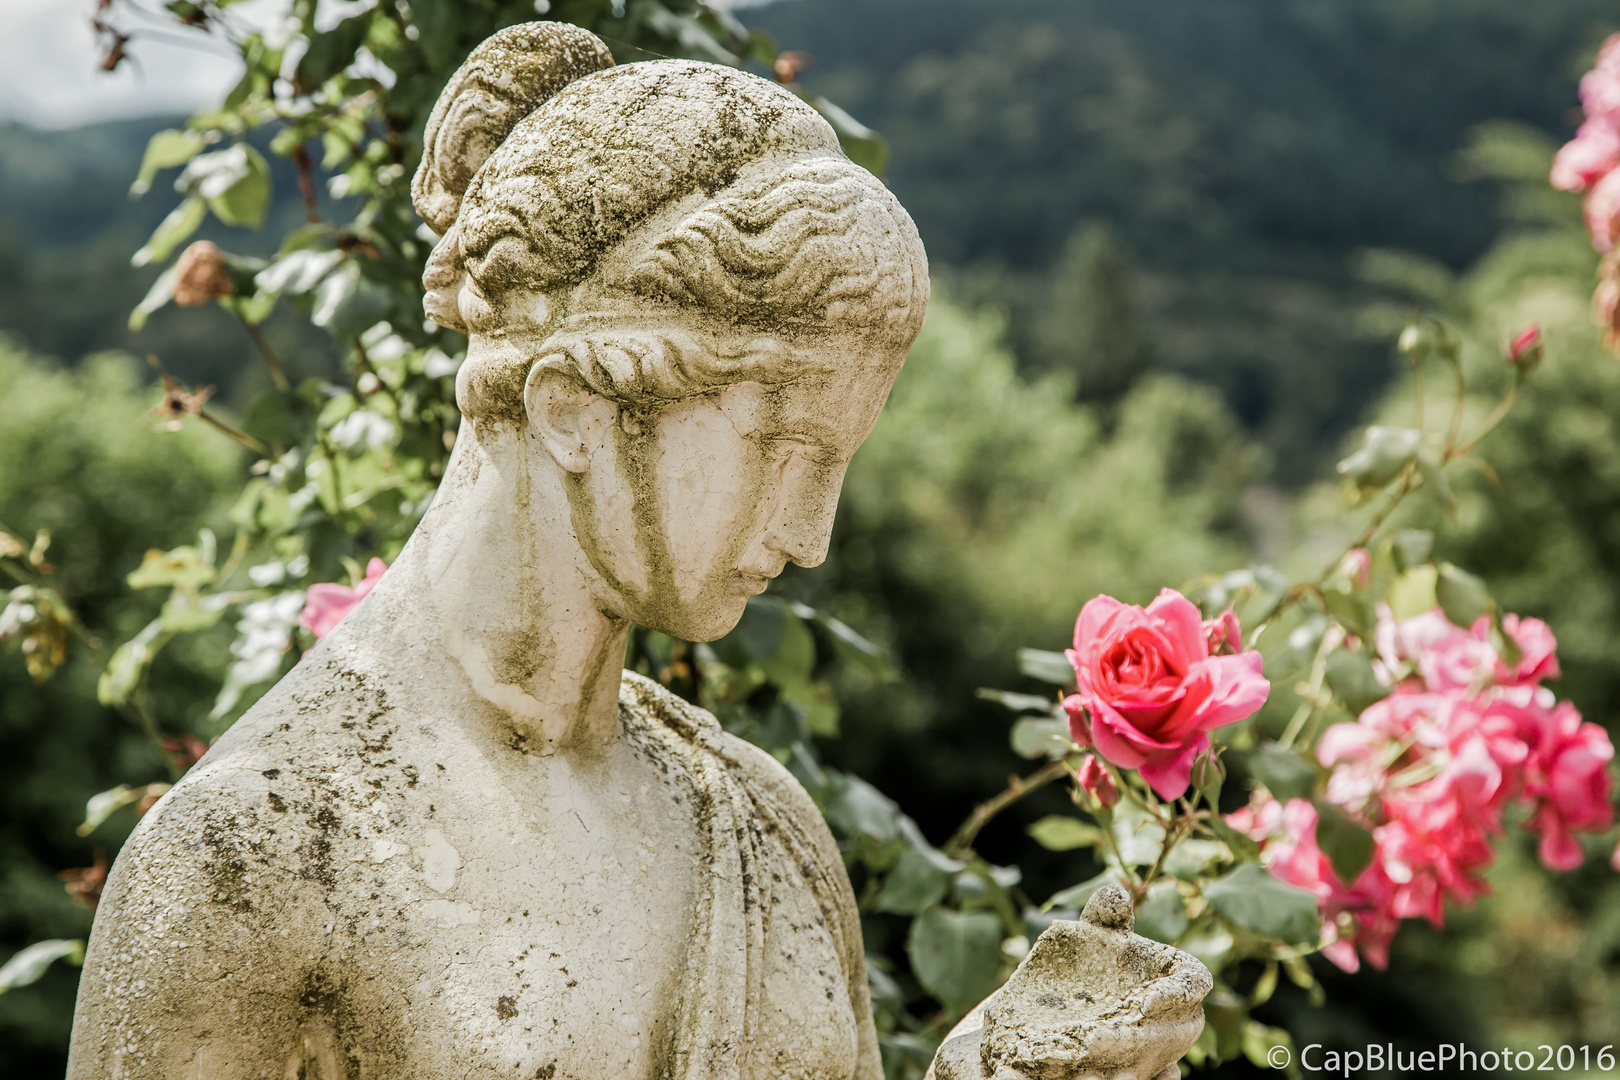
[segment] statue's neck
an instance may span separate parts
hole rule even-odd
[[[537,753],[590,753],[618,737],[617,699],[630,623],[603,613],[590,588],[591,576],[569,521],[567,495],[555,464],[523,443],[522,433],[503,429],[476,435],[469,422],[464,428],[433,507],[366,605],[337,630],[357,648],[376,648],[378,661],[423,666],[417,677],[436,677],[469,690],[483,707],[468,712],[494,718],[501,741]]]

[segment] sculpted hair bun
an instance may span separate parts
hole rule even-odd
[[[441,236],[451,230],[470,180],[521,120],[577,78],[614,66],[613,58],[605,45],[591,33],[568,23],[535,22],[511,26],[489,37],[470,54],[441,93],[425,129],[423,159],[413,179],[412,196],[416,211]]]

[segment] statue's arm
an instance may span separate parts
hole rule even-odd
[[[170,1080],[195,1077],[211,1080],[283,1080],[297,1039],[296,980],[282,977],[291,967],[292,941],[281,933],[268,933],[259,918],[263,897],[279,874],[220,850],[188,825],[184,794],[164,815],[149,815],[117,860],[99,906],[81,977],[66,1080]]]

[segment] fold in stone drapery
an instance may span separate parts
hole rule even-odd
[[[857,1015],[868,1007],[863,956],[858,925],[850,926],[841,898],[846,889],[841,861],[829,865],[827,850],[806,829],[799,813],[784,803],[779,784],[740,759],[711,715],[686,703],[652,681],[626,671],[621,688],[621,722],[628,737],[649,744],[657,759],[679,765],[692,799],[706,884],[699,892],[673,1026],[672,1067],[665,1080],[751,1080],[750,1055],[757,1035],[767,939],[770,930],[772,863],[782,861],[810,887],[838,955]]]

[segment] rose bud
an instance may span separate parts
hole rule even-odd
[[[1347,552],[1339,566],[1339,572],[1345,576],[1357,590],[1365,590],[1370,582],[1371,560],[1370,553],[1364,547],[1356,547]]]
[[[1063,700],[1062,705],[1068,715],[1071,738],[1076,745],[1083,748],[1091,746],[1089,719],[1081,697],[1077,695],[1070,695]]]
[[[1507,360],[1525,374],[1531,373],[1541,362],[1545,354],[1545,344],[1539,323],[1531,323],[1512,339],[1508,347]]]
[[[1093,805],[1109,809],[1118,802],[1119,794],[1112,777],[1107,769],[1095,755],[1089,755],[1076,774],[1077,781]]]
[[[1202,625],[1208,641],[1208,651],[1211,656],[1236,654],[1242,651],[1242,637],[1240,624],[1235,614],[1229,608],[1215,619],[1205,620]]]
[[[1217,752],[1212,748],[1202,753],[1195,761],[1191,773],[1191,785],[1212,800],[1218,795],[1226,775],[1226,770]]]

